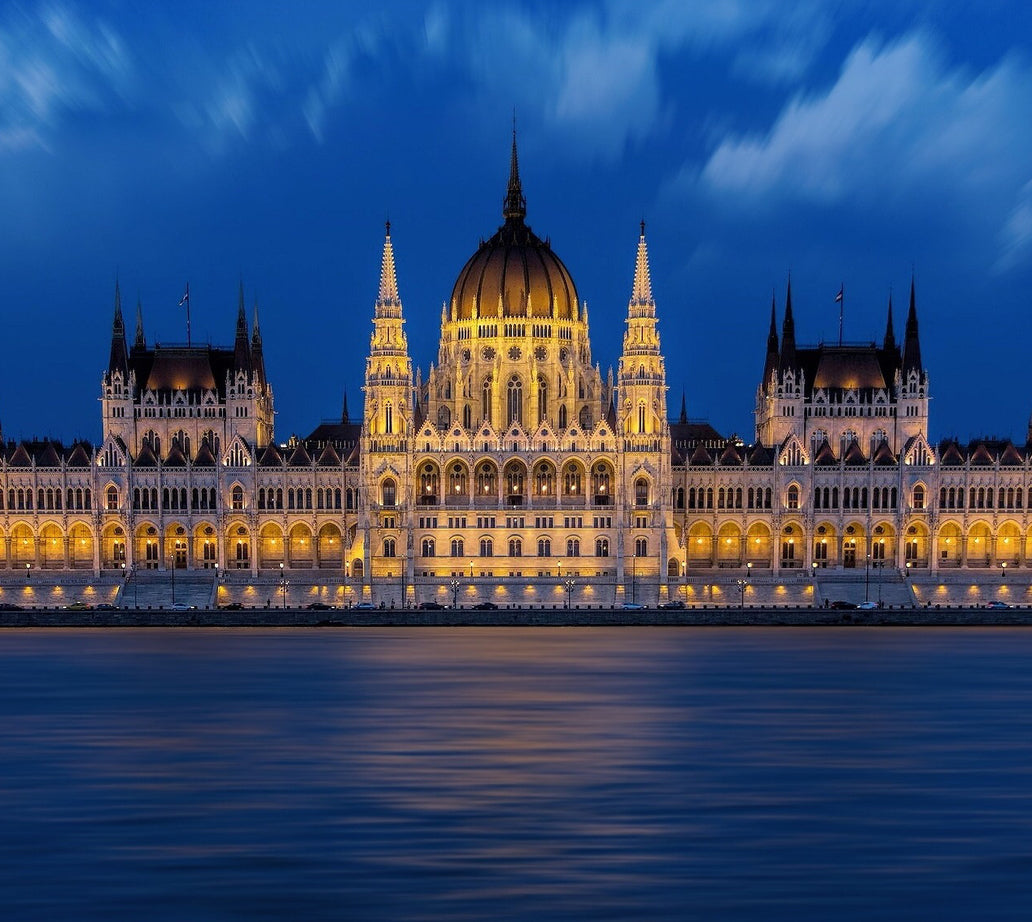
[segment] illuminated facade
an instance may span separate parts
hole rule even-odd
[[[928,443],[929,381],[921,362],[915,292],[912,284],[902,347],[895,340],[891,300],[882,343],[797,346],[789,284],[780,336],[772,303],[765,359],[756,395],[754,444],[724,438],[706,424],[668,417],[665,372],[642,223],[618,369],[603,375],[591,352],[587,310],[564,263],[528,226],[514,142],[501,228],[468,259],[442,312],[439,351],[425,378],[410,359],[388,224],[365,375],[362,420],[322,425],[307,437],[274,442],[273,389],[266,375],[257,311],[249,328],[241,289],[233,348],[147,345],[140,312],[130,347],[116,285],[111,354],[102,382],[102,444],[7,443],[0,472],[0,570],[108,572],[216,568],[253,579],[285,572],[348,585],[349,598],[412,604],[433,599],[452,602],[461,582],[465,599],[511,604],[647,602],[689,595],[699,581],[841,575],[875,566],[915,577],[1027,566],[1032,537],[1029,448],[996,441]]]

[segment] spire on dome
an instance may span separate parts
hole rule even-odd
[[[516,136],[515,115],[513,121],[513,133],[509,181],[503,208],[503,216],[507,221],[517,221],[522,222],[526,215],[526,201],[522,192],[519,174]]]
[[[633,304],[648,305],[654,303],[651,288],[650,272],[645,234],[645,221],[641,220],[641,228],[638,246],[632,296],[631,300]]]
[[[126,344],[125,329],[121,308],[120,286],[116,277],[111,349],[109,364],[109,371],[120,371],[124,375],[128,375],[128,352]]]
[[[137,304],[135,337],[133,349],[146,349],[146,344],[142,316],[142,303],[138,296]]]
[[[909,309],[906,323],[903,356],[903,369],[904,375],[911,370],[916,370],[919,374],[922,370],[916,307],[915,283],[912,275],[910,291]]]
[[[390,232],[390,220],[385,223],[386,231],[382,259],[379,293],[376,305],[378,309],[382,307],[400,307],[401,303],[398,289],[394,255]]]
[[[887,351],[896,351],[897,347],[894,334],[893,311],[892,294],[890,289],[888,304],[887,323],[883,345],[883,349]]]

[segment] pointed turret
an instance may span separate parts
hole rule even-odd
[[[654,305],[651,288],[650,273],[645,234],[645,222],[643,219],[640,223],[640,235],[637,254],[633,288],[631,300],[632,304],[647,305]]]
[[[126,342],[125,329],[121,307],[120,287],[116,278],[114,313],[111,348],[109,362],[109,372],[120,371],[124,378],[128,378],[128,351]]]
[[[503,208],[503,215],[507,222],[513,221],[522,222],[526,215],[526,201],[522,191],[519,173],[515,123],[513,133],[509,181]]]
[[[142,316],[142,304],[138,296],[136,316],[136,325],[135,336],[133,346],[133,350],[146,350],[146,344]]]
[[[632,294],[629,300],[622,354],[619,362],[618,377],[622,412],[621,425],[625,434],[653,436],[662,432],[667,424],[665,370],[657,326],[656,306],[651,287],[645,224],[641,221]]]
[[[897,345],[894,334],[893,310],[892,295],[890,290],[888,303],[887,320],[886,330],[883,345],[883,350],[892,352],[897,350]]]
[[[764,387],[769,383],[772,373],[778,367],[779,355],[779,340],[776,325],[776,309],[775,296],[772,291],[770,324],[767,342],[766,357],[762,381]]]
[[[265,383],[265,373],[262,340],[259,324],[258,302],[256,297],[253,308],[253,319],[251,345],[251,366],[253,370],[255,381]]]
[[[234,368],[238,371],[243,371],[250,375],[252,368],[251,352],[248,341],[248,331],[244,299],[244,290],[242,280],[239,285],[238,312],[234,350]]]
[[[780,373],[789,370],[795,370],[797,361],[791,291],[791,278],[789,277],[787,288],[785,315],[783,323],[781,348],[778,368]]]
[[[686,396],[684,391],[682,391],[682,396],[679,420],[679,423],[683,424],[687,424],[688,420],[686,404]]]
[[[347,392],[345,388],[343,393],[341,422],[345,424],[349,424],[349,415],[347,399]]]
[[[916,370],[920,375],[922,369],[916,308],[915,283],[912,276],[910,291],[909,309],[906,323],[903,356],[903,372],[904,376],[912,370]]]
[[[402,303],[398,288],[390,222],[385,225],[386,230],[382,256],[378,295],[375,302],[373,326],[365,378],[364,439],[376,439],[380,450],[393,451],[398,437],[406,437],[410,431],[412,406],[412,369],[405,336]],[[397,438],[384,440],[382,436],[393,436]],[[371,450],[372,446],[367,440],[366,447]]]

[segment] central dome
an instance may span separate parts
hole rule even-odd
[[[509,184],[503,210],[505,222],[489,240],[482,243],[460,272],[451,296],[451,315],[454,320],[489,318],[542,318],[574,321],[579,318],[577,293],[570,273],[546,241],[541,240],[525,223],[526,207],[519,180],[516,145],[514,136]]]

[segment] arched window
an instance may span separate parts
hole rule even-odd
[[[472,414],[470,404],[466,404],[463,406],[462,417],[462,423],[464,428],[468,430],[472,428]]]
[[[464,556],[463,543],[463,538],[453,538],[451,541],[451,554],[452,558]]]
[[[549,538],[540,538],[537,545],[538,551],[538,557],[551,557],[551,546]]]
[[[482,410],[481,415],[484,422],[491,424],[491,399],[492,379],[489,375],[484,381],[482,387]]]
[[[231,492],[231,508],[238,511],[243,509],[244,505],[243,494],[243,488],[239,485],[234,485]]]
[[[682,510],[685,508],[685,492],[683,487],[677,487],[674,492],[674,505],[675,509]],[[751,494],[750,499],[751,501]]]
[[[449,496],[463,496],[467,494],[468,490],[468,483],[466,469],[461,463],[455,462],[448,468],[448,490]]]
[[[113,486],[107,487],[106,496],[106,506],[108,511],[118,511],[118,490]]]
[[[393,409],[392,404],[388,402],[385,406],[384,415],[384,432],[388,434],[393,433]]]
[[[637,429],[638,433],[645,433],[646,409],[644,403],[639,403],[638,408],[638,414]]]
[[[608,538],[602,537],[596,538],[595,551],[595,557],[609,557],[609,542]]]
[[[793,484],[788,487],[787,494],[787,509],[799,509],[799,488],[797,485]]]
[[[394,537],[386,537],[383,542],[383,556],[386,557],[392,558],[396,556],[396,542]]]
[[[509,557],[522,557],[522,542],[520,538],[511,538],[509,541]]]
[[[635,539],[635,557],[648,557],[648,539],[644,537],[640,537]]]
[[[538,378],[538,390],[537,394],[538,404],[538,422],[539,424],[545,421],[547,417],[548,401],[548,388],[546,379],[543,376]]]
[[[388,478],[383,481],[381,488],[382,498],[382,505],[386,507],[394,507],[396,504],[396,484],[393,478]]]
[[[558,416],[558,427],[561,429],[565,429],[568,423],[567,412],[567,406],[564,404],[559,407]]]
[[[580,557],[580,546],[579,539],[575,538],[568,538],[567,543],[566,555],[569,557]]]
[[[925,505],[925,488],[921,485],[916,485],[913,491],[913,508],[919,510],[924,509]]]
[[[491,538],[485,537],[480,540],[480,557],[489,557],[493,556],[493,542]]]
[[[523,418],[523,401],[522,384],[518,376],[513,375],[510,379],[507,388],[507,418],[506,425],[510,426],[514,423],[522,424]]]
[[[426,537],[422,539],[421,552],[423,557],[435,557],[435,540],[431,537]]]
[[[649,499],[649,484],[647,478],[641,477],[635,481],[634,489],[635,493],[635,506],[644,506],[648,505]]]

